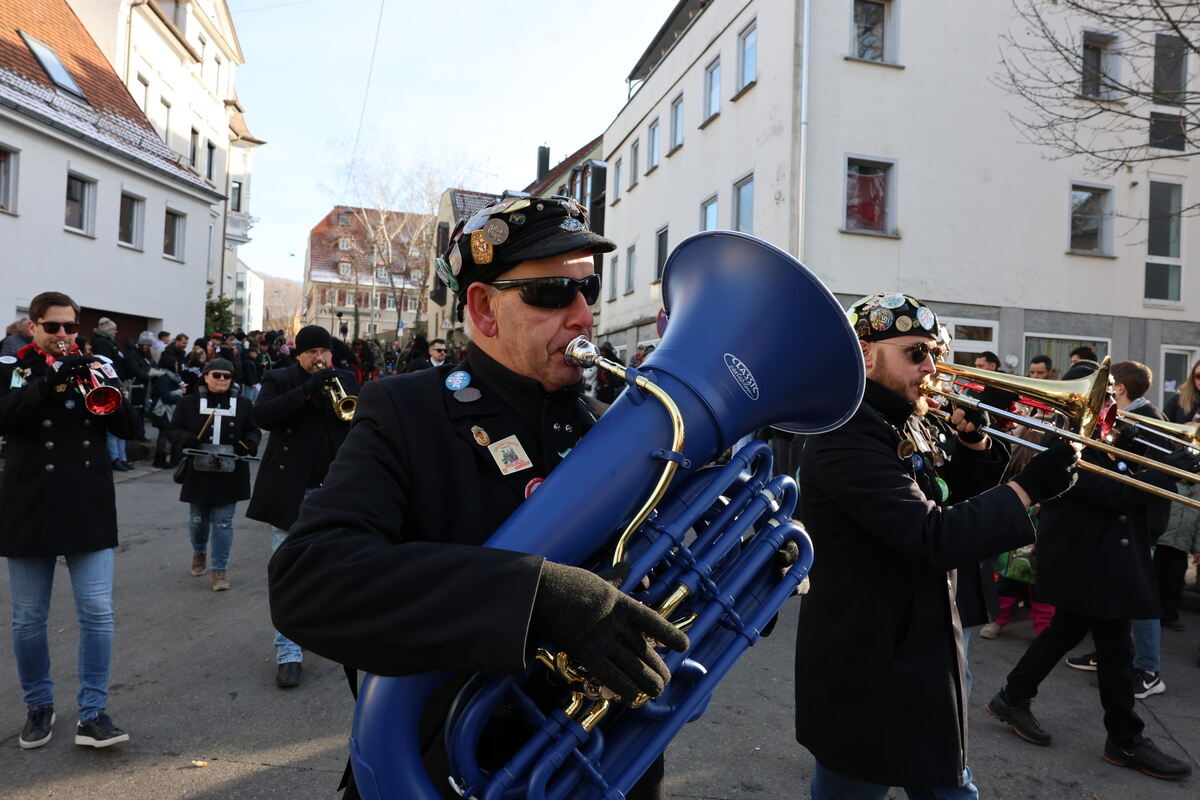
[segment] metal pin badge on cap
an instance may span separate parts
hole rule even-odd
[[[503,244],[509,238],[509,228],[507,223],[503,220],[497,218],[493,218],[488,221],[482,229],[484,239],[490,244],[494,246]]]
[[[472,257],[476,265],[482,266],[490,264],[493,259],[493,246],[486,238],[483,230],[476,230],[471,233],[470,240],[470,245]]]

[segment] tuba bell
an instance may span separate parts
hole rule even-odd
[[[572,674],[569,655],[542,649],[524,677],[475,675],[459,692],[444,725],[451,774],[431,776],[423,765],[419,723],[429,697],[452,676],[444,671],[397,678],[366,675],[359,694],[349,748],[357,789],[366,800],[435,800],[448,780],[461,797],[612,798],[624,796],[685,724],[702,715],[717,685],[805,577],[812,562],[811,542],[792,517],[798,494],[792,478],[774,475],[769,448],[759,441],[740,449],[723,468],[703,466],[744,435],[771,424],[798,433],[820,433],[840,426],[858,409],[865,381],[861,350],[840,304],[811,272],[787,253],[749,235],[711,230],[682,241],[666,261],[662,297],[671,321],[659,346],[640,368],[619,368],[629,388],[541,485],[487,541],[486,546],[537,554],[559,563],[582,564],[625,529],[619,556],[631,567],[621,589],[686,628],[692,645],[687,652],[663,655],[673,677],[659,697],[620,704],[584,678],[565,687],[559,709],[540,710],[521,688],[552,664],[560,676]],[[503,768],[483,766],[475,747],[493,712],[502,705],[522,710],[530,735]],[[790,540],[802,555],[781,577],[774,555]],[[803,360],[780,359],[770,348],[804,340]],[[573,344],[571,357],[608,369],[583,342]],[[669,492],[651,508],[642,501],[651,485]]]

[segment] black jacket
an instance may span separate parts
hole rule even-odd
[[[0,487],[0,556],[19,557],[64,555],[112,548],[118,544],[117,521],[111,465],[106,452],[105,433],[110,432],[122,439],[132,438],[135,428],[134,411],[126,398],[112,415],[97,416],[86,411],[82,399],[73,387],[61,392],[52,391],[45,382],[50,370],[43,355],[31,344],[19,352],[17,364],[0,364],[0,434],[6,438],[8,449]],[[12,388],[15,369],[29,370],[22,388]]]
[[[111,360],[113,368],[122,380],[127,379],[129,376],[124,357],[119,350],[114,339],[110,336],[97,331],[92,340],[92,350],[95,355],[103,356]]]
[[[1011,487],[995,486],[1008,459],[997,441],[988,451],[954,450],[951,436],[939,444],[951,457],[938,474],[949,486],[949,504],[943,505],[940,488],[926,469],[900,457],[898,449],[911,406],[898,395],[868,379],[865,400],[851,421],[837,430],[807,439],[801,460],[800,518],[813,540],[815,554],[810,591],[802,603],[798,631],[795,686],[797,739],[827,768],[863,780],[893,786],[956,786],[961,784],[967,742],[961,632],[955,604],[954,569],[1033,541],[1034,532],[1024,507]]]
[[[333,459],[346,436],[350,426],[335,416],[326,393],[320,391],[309,397],[303,388],[310,375],[297,363],[290,366],[266,372],[263,377],[261,391],[254,405],[254,416],[258,427],[270,433],[246,516],[286,530],[295,521],[306,489],[320,486]],[[348,395],[354,395],[359,389],[352,372],[339,370],[339,378]]]
[[[159,358],[158,366],[162,369],[179,373],[187,359],[187,352],[175,345],[171,344],[165,348]]]
[[[473,349],[465,363],[372,381],[363,388],[354,425],[323,486],[304,502],[299,518],[269,563],[272,618],[280,631],[304,647],[341,663],[381,675],[403,675],[432,670],[519,674],[529,655],[526,636],[543,558],[480,546],[522,502],[531,480],[544,477],[591,424],[598,408],[570,389],[546,396],[535,382],[497,385],[494,361],[481,370],[483,356]],[[534,466],[503,476],[488,447],[475,438],[496,442],[516,434]],[[458,369],[470,374],[478,399],[465,399],[444,385],[448,375]],[[445,755],[439,734],[424,755],[431,774],[446,774]],[[425,722],[436,726],[461,680],[431,701]]]
[[[186,395],[176,404],[171,423],[171,439],[185,447],[195,447],[197,434],[203,429],[205,435],[198,441],[206,443],[236,445],[241,442],[245,453],[257,455],[261,434],[254,420],[253,404],[246,398],[210,395],[205,387],[199,393]],[[213,472],[199,471],[189,464],[180,492],[180,501],[211,507],[226,505],[250,498],[249,464],[245,461],[237,461],[233,472]],[[212,421],[208,422],[210,415],[201,412],[201,398],[206,399],[209,408],[229,409],[232,403],[235,413],[232,417],[212,415]]]

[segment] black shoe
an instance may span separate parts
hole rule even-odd
[[[1152,695],[1163,693],[1165,690],[1165,684],[1158,673],[1154,673],[1135,668],[1134,696],[1138,699],[1145,699]]]
[[[1186,630],[1186,626],[1179,618],[1169,620],[1163,620],[1161,625],[1165,628],[1173,631],[1182,632]]]
[[[1010,703],[1003,690],[993,697],[986,706],[986,710],[994,717],[1003,722],[1007,723],[1016,734],[1027,741],[1042,746],[1048,746],[1052,740],[1052,736],[1043,729],[1030,710],[1030,703],[1028,699]]]
[[[111,463],[113,471],[122,472],[132,469],[127,465],[122,460],[118,459],[113,459]]]
[[[153,467],[155,468],[164,469],[169,467],[169,464],[165,456],[156,456],[153,462]]]
[[[302,669],[301,662],[286,662],[278,664],[276,680],[277,687],[282,688],[291,688],[299,685],[301,682]]]
[[[129,740],[129,735],[113,723],[106,713],[102,712],[94,719],[79,722],[76,729],[75,744],[97,748],[106,747]]]
[[[53,707],[49,705],[45,705],[32,708],[28,711],[26,723],[19,737],[18,743],[21,749],[32,749],[40,747],[48,743],[52,736],[52,727],[56,719]]]
[[[1142,737],[1137,743],[1128,748],[1118,746],[1110,738],[1106,740],[1103,759],[1115,765],[1135,769],[1153,777],[1171,780],[1177,780],[1189,776],[1192,771],[1191,766],[1185,762],[1165,754],[1147,737]]]
[[[120,463],[125,471],[131,471],[135,469],[126,459],[121,459]]]
[[[1073,657],[1069,657],[1065,660],[1067,665],[1078,670],[1096,672],[1097,668],[1096,653],[1093,652]]]

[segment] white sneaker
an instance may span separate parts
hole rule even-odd
[[[1153,673],[1140,670],[1135,670],[1135,698],[1140,699],[1144,699],[1152,695],[1163,693],[1165,690],[1165,684],[1157,673]]]
[[[996,639],[1002,628],[996,622],[990,622],[981,627],[979,633],[980,638],[992,640]]]

